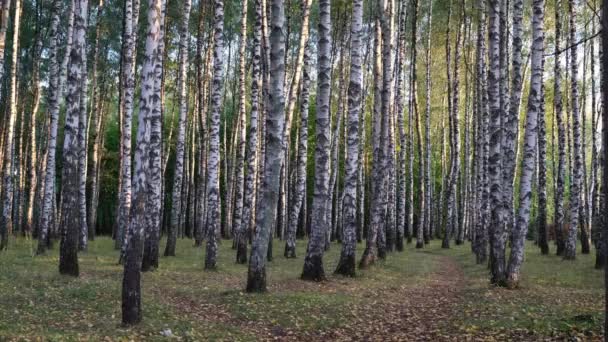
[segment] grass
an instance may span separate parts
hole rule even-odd
[[[244,294],[247,266],[234,263],[234,253],[228,240],[220,245],[217,271],[207,272],[203,270],[204,249],[193,248],[190,240],[178,240],[177,257],[160,259],[161,266],[158,270],[143,274],[143,299],[144,321],[138,327],[127,329],[120,326],[120,294],[123,268],[117,264],[117,253],[113,248],[113,241],[107,238],[100,238],[90,243],[88,252],[79,254],[81,276],[77,279],[58,275],[58,248],[54,249],[44,256],[33,256],[34,242],[16,238],[9,250],[0,254],[0,338],[27,338],[44,337],[51,340],[145,339],[150,340],[162,339],[161,330],[168,328],[174,335],[195,340],[206,339],[222,339],[255,340],[256,329],[239,329],[233,322],[242,321],[253,326],[258,322],[269,322],[285,328],[312,329],[327,329],[344,323],[351,304],[368,300],[360,296],[341,294],[326,283],[316,284],[299,280],[306,243],[298,241],[298,258],[287,260],[277,253],[284,247],[277,239],[274,244],[275,256],[268,269],[269,293],[260,295]],[[423,263],[409,264],[413,251],[397,254],[385,261],[382,267],[359,273],[357,278],[351,279],[330,276],[338,261],[340,245],[333,245],[324,258],[326,272],[330,277],[330,284],[339,284],[343,290],[351,286],[354,293],[357,289],[400,284],[404,281],[413,284],[433,270],[437,263],[437,258],[425,258]],[[209,305],[207,312],[200,310],[200,303]]]
[[[469,246],[460,246],[449,251],[439,251],[444,255],[449,255],[457,260],[465,273],[466,283],[461,309],[462,315],[455,320],[463,331],[512,330],[527,331],[546,336],[596,336],[601,334],[604,315],[604,299],[603,272],[594,269],[595,255],[582,255],[579,248],[576,261],[566,261],[554,254],[542,256],[538,247],[528,242],[526,248],[525,260],[522,269],[522,277],[519,288],[514,290],[491,287],[488,283],[489,272],[486,265],[476,265]],[[556,252],[552,245],[551,253]]]
[[[503,329],[529,329],[544,335],[565,333],[599,334],[603,315],[603,292],[602,273],[593,269],[593,256],[579,255],[576,261],[568,262],[554,256],[541,256],[535,246],[528,246],[520,290],[495,289],[488,285],[488,271],[484,266],[476,265],[468,245],[442,250],[438,241],[421,251],[407,245],[405,253],[392,253],[386,260],[366,271],[359,271],[355,279],[331,275],[337,263],[341,246],[333,245],[323,258],[329,282],[313,283],[299,280],[306,243],[298,240],[298,259],[282,258],[283,243],[276,239],[274,244],[275,258],[268,266],[269,293],[263,294],[248,294],[244,292],[247,266],[235,264],[230,241],[224,241],[219,248],[218,271],[203,271],[204,248],[193,248],[190,240],[178,240],[177,257],[160,259],[161,269],[142,275],[144,321],[134,328],[123,328],[120,324],[120,299],[122,267],[116,263],[117,255],[109,238],[99,238],[90,244],[88,252],[79,254],[81,276],[77,279],[58,275],[58,252],[57,247],[44,256],[33,256],[35,242],[19,238],[13,241],[9,250],[0,254],[0,340],[36,339],[68,341],[77,340],[167,340],[160,332],[166,328],[182,340],[258,340],[263,336],[281,333],[326,331],[352,324],[360,309],[376,304],[379,298],[393,294],[392,289],[424,287],[448,257],[456,261],[464,274],[464,288],[460,297],[455,299],[460,313],[444,327],[455,333],[477,331],[499,331]]]

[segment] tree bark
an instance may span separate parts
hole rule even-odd
[[[162,0],[148,0],[148,24],[141,78],[142,89],[141,93],[136,146],[134,157],[133,201],[130,214],[131,218],[126,241],[126,250],[122,288],[122,325],[133,325],[139,323],[142,319],[141,296],[141,269],[144,235],[146,231],[146,206],[148,194],[150,167],[150,134],[151,130],[150,119],[151,115],[160,115],[159,111],[161,107],[158,103],[161,99],[159,86],[154,85],[159,83],[159,74],[155,67],[162,55],[159,50],[159,45],[162,40],[161,25]]]
[[[524,245],[530,219],[530,211],[532,196],[532,180],[536,167],[537,148],[539,129],[538,125],[541,120],[544,99],[543,95],[544,39],[544,0],[533,0],[533,16],[532,20],[533,38],[531,50],[531,64],[532,70],[530,84],[525,132],[524,155],[522,162],[522,170],[519,195],[519,206],[517,220],[512,232],[512,244],[507,273],[508,286],[513,288],[518,286],[520,278],[520,270],[524,256]],[[515,8],[523,7],[523,4],[514,4]],[[514,32],[522,28],[514,25]],[[514,53],[514,64],[515,62],[518,53]],[[519,48],[514,45],[514,49]]]
[[[179,56],[178,90],[179,114],[174,177],[173,181],[171,217],[166,247],[164,253],[165,256],[175,256],[175,251],[180,219],[182,210],[187,204],[182,202],[182,192],[184,184],[184,173],[186,133],[188,110],[188,97],[187,92],[189,60],[188,56],[189,52],[189,22],[191,6],[191,0],[184,0],[182,3],[182,13],[180,31]]]
[[[567,260],[574,260],[576,256],[576,248],[577,232],[579,224],[579,207],[582,179],[582,170],[583,166],[581,140],[581,124],[579,102],[578,79],[578,70],[577,47],[573,44],[570,49],[571,53],[570,73],[571,91],[571,100],[573,143],[572,155],[573,163],[573,170],[570,188],[570,226],[567,235],[563,257]],[[568,3],[570,27],[570,39],[572,43],[576,41],[576,2],[573,0],[569,0]]]
[[[319,0],[319,7],[320,15],[319,19],[318,64],[318,77],[316,126],[315,175],[313,194],[311,213],[311,235],[309,240],[301,278],[305,280],[321,281],[325,279],[325,274],[322,259],[325,248],[326,233],[330,227],[330,222],[327,222],[327,209],[329,196],[330,166],[331,133],[330,102],[331,76],[331,0]]]
[[[344,231],[343,231],[341,255],[335,273],[347,276],[355,276],[356,229],[357,223],[357,189],[359,154],[359,121],[361,108],[363,75],[362,70],[362,50],[363,0],[354,0],[351,27],[350,80],[348,90],[347,150],[346,157],[346,169],[343,208]]]
[[[565,246],[564,225],[565,216],[564,215],[564,199],[566,168],[566,135],[563,110],[561,84],[561,59],[559,54],[561,41],[561,9],[559,0],[555,0],[555,52],[556,56],[554,60],[554,99],[553,104],[558,133],[558,159],[557,182],[555,201],[555,220],[556,255],[563,255]]]
[[[219,139],[221,103],[222,63],[223,59],[222,52],[224,44],[223,38],[224,24],[224,0],[214,0],[214,64],[212,90],[210,127],[209,138],[208,170],[207,189],[208,202],[207,215],[207,242],[205,260],[205,269],[212,270],[216,268],[217,250],[217,237],[221,224],[221,206],[219,183],[219,168],[220,162]]]
[[[145,272],[159,267],[159,245],[162,216],[163,197],[162,196],[163,173],[162,168],[162,130],[163,110],[162,91],[164,72],[163,57],[165,53],[165,33],[166,28],[165,21],[167,2],[166,0],[160,0],[159,27],[159,36],[157,39],[157,52],[153,55],[154,85],[154,94],[158,95],[161,94],[160,99],[153,102],[154,108],[148,111],[150,126],[149,159],[148,182],[146,204],[146,228],[144,234],[143,259],[142,258],[141,270]]]
[[[22,0],[16,0],[15,5],[15,13],[13,21],[13,36],[12,57],[10,73],[9,107],[7,132],[4,144],[5,149],[4,154],[5,159],[3,165],[4,169],[3,192],[3,207],[2,216],[0,219],[0,251],[6,249],[8,245],[8,240],[13,231],[13,205],[15,186],[13,176],[14,169],[13,162],[15,151],[14,136],[15,138],[15,125],[17,117],[17,93],[18,89],[17,82],[17,71],[19,60],[20,24]],[[5,2],[10,3],[8,0]]]
[[[62,183],[63,198],[61,208],[61,216],[60,227],[63,227],[61,237],[59,265],[59,273],[74,276],[79,276],[78,255],[78,244],[80,215],[78,206],[79,188],[79,168],[80,144],[78,138],[79,122],[84,115],[81,115],[82,107],[80,102],[86,74],[86,68],[84,62],[84,58],[86,42],[86,24],[88,0],[76,0],[74,4],[74,27],[68,74],[68,85],[66,122],[64,132]]]
[[[489,127],[490,141],[488,172],[489,176],[491,209],[490,224],[491,284],[502,286],[506,284],[505,271],[505,247],[506,243],[504,217],[504,195],[502,189],[503,182],[502,175],[502,148],[503,134],[501,124],[501,119],[504,115],[504,111],[501,105],[500,90],[501,77],[500,38],[500,16],[501,0],[491,0],[488,7],[489,25],[488,29],[489,37],[489,48],[488,52],[490,65],[488,69],[488,95],[490,115]]]
[[[61,88],[59,83],[60,79],[59,56],[59,39],[60,35],[59,28],[62,5],[62,0],[54,0],[52,4],[52,11],[51,22],[49,30],[50,41],[49,52],[49,69],[48,104],[50,120],[49,131],[45,164],[44,189],[43,201],[41,206],[41,226],[39,230],[37,254],[44,254],[50,243],[49,233],[50,227],[53,222],[53,208],[55,200],[56,147],[57,145],[57,132],[60,106]]]
[[[285,123],[284,112],[285,101],[283,88],[285,73],[285,35],[283,28],[285,20],[283,0],[272,0],[272,8],[270,44],[271,49],[270,54],[271,64],[269,84],[270,88],[270,95],[268,100],[269,108],[266,118],[266,135],[265,166],[260,189],[259,206],[256,212],[256,226],[249,264],[246,292],[266,292],[266,260],[271,232],[275,226],[280,182],[280,170],[282,162],[282,135]],[[256,2],[256,14],[260,17],[262,13],[258,2]]]

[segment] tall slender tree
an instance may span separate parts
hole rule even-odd
[[[139,10],[139,0],[126,0],[125,5],[123,41],[124,48],[121,63],[123,90],[120,106],[120,110],[122,114],[121,141],[121,159],[119,204],[117,233],[115,246],[121,248],[121,258],[123,257],[125,249],[124,242],[126,238],[126,231],[129,225],[129,216],[132,196],[131,191],[131,181],[132,158],[131,154],[132,134],[132,120],[136,81],[135,83],[136,29],[138,25],[137,21]]]
[[[382,171],[381,167],[382,157],[382,150],[381,145],[382,141],[382,126],[381,97],[382,85],[381,70],[382,66],[381,47],[382,30],[380,25],[379,14],[376,14],[375,22],[374,51],[373,79],[374,95],[372,127],[372,146],[373,150],[372,161],[371,193],[370,214],[370,223],[367,231],[366,246],[359,264],[359,268],[365,268],[375,263],[377,256],[377,242],[379,227],[382,223],[382,219],[383,213],[381,199],[384,194],[381,193],[382,179]]]
[[[271,232],[275,226],[280,182],[280,171],[282,160],[282,135],[285,122],[284,113],[285,100],[284,96],[285,58],[285,33],[283,29],[285,21],[285,9],[283,0],[272,0],[271,32],[270,37],[270,54],[271,64],[269,85],[270,91],[268,102],[270,106],[266,118],[266,142],[264,175],[261,181],[259,204],[256,214],[256,228],[250,258],[246,291],[251,292],[266,292],[266,260],[269,241],[272,237]],[[256,15],[262,14],[256,4]]]
[[[47,150],[45,163],[46,167],[44,178],[44,192],[40,215],[42,216],[41,225],[39,229],[37,254],[44,254],[50,242],[49,235],[49,231],[53,221],[53,210],[55,199],[55,187],[57,132],[60,106],[61,90],[59,83],[60,76],[59,59],[59,52],[60,48],[59,43],[60,34],[59,27],[62,8],[62,0],[54,0],[52,4],[52,9],[51,22],[49,32],[50,39],[49,54],[49,83],[47,93],[48,110],[50,119],[48,137]]]
[[[505,261],[505,255],[506,233],[503,219],[504,203],[502,188],[503,181],[501,172],[502,138],[501,118],[504,113],[500,100],[500,84],[501,80],[500,69],[500,16],[501,0],[490,0],[488,8],[489,26],[488,25],[489,42],[488,94],[490,117],[488,129],[490,137],[489,160],[488,170],[490,190],[491,212],[489,225],[490,229],[490,236],[491,284],[502,285],[506,284]]]
[[[158,82],[159,73],[154,70],[162,54],[159,53],[159,45],[162,37],[161,30],[161,16],[162,0],[149,0],[147,17],[148,27],[146,36],[145,49],[141,77],[142,89],[140,99],[140,103],[134,160],[133,200],[131,208],[131,218],[127,234],[126,249],[122,287],[122,323],[126,325],[133,325],[139,323],[142,319],[141,296],[141,263],[145,230],[146,230],[146,206],[149,184],[150,156],[150,116],[161,109],[158,103],[161,99],[160,88],[154,85]]]
[[[207,241],[205,261],[205,269],[216,269],[217,247],[217,234],[219,231],[221,223],[221,205],[219,183],[219,168],[220,162],[219,139],[221,103],[222,63],[224,23],[224,0],[214,0],[214,50],[213,79],[211,97],[211,115],[210,119],[208,173],[207,186],[208,205],[207,214]]]
[[[570,63],[571,101],[573,140],[573,148],[571,152],[573,161],[573,169],[572,178],[570,184],[570,225],[565,243],[564,255],[564,259],[571,260],[575,259],[576,253],[577,228],[580,224],[579,219],[579,208],[582,180],[582,170],[583,166],[581,140],[581,118],[579,104],[577,47],[574,43],[570,49]],[[570,34],[569,38],[573,44],[576,40],[576,0],[568,0]]]
[[[335,272],[342,275],[355,276],[355,265],[357,210],[357,187],[359,155],[359,124],[361,105],[363,76],[362,69],[362,50],[363,0],[354,0],[353,5],[353,10],[351,22],[351,36],[350,79],[348,91],[347,149],[343,210],[344,230],[342,240],[342,249],[339,262]]]
[[[562,92],[561,87],[562,79],[560,47],[561,43],[561,8],[559,0],[555,0],[555,49],[554,70],[554,96],[553,107],[558,133],[558,158],[557,181],[555,200],[555,219],[556,223],[555,227],[556,251],[556,255],[562,255],[565,247],[564,238],[564,223],[565,219],[564,210],[564,199],[566,168],[566,138],[565,123],[563,111]]]
[[[236,244],[246,234],[242,224],[243,204],[244,189],[246,141],[246,75],[247,71],[246,64],[247,26],[247,22],[248,0],[243,0],[241,14],[241,31],[239,51],[239,107],[238,144],[236,154],[235,205],[234,210],[233,226],[235,232],[234,236]],[[239,255],[246,258],[246,254],[239,254],[237,249],[237,262],[239,262]],[[244,263],[247,261],[242,259],[240,263]]]
[[[189,41],[190,37],[189,28],[189,22],[191,6],[191,0],[184,0],[182,3],[182,13],[180,31],[179,56],[178,93],[179,109],[178,132],[176,146],[176,153],[174,179],[173,180],[171,218],[166,248],[164,254],[166,256],[175,256],[175,252],[178,229],[178,225],[182,210],[186,205],[182,200],[182,196],[184,181],[184,161],[186,137],[186,129],[188,118],[188,98],[187,94],[188,76],[188,67]]]
[[[74,4],[74,26],[68,74],[68,85],[66,122],[64,132],[62,180],[62,190],[63,198],[61,208],[61,218],[60,227],[62,227],[59,264],[59,273],[74,276],[79,276],[78,253],[79,222],[80,218],[78,203],[79,191],[79,178],[78,174],[79,168],[80,144],[78,140],[79,123],[82,117],[81,113],[82,107],[80,101],[85,83],[86,73],[84,58],[86,42],[86,28],[88,9],[88,0],[76,0]]]
[[[331,133],[330,104],[331,72],[331,0],[319,0],[319,13],[318,68],[318,74],[316,128],[315,175],[311,213],[311,233],[307,248],[301,279],[319,281],[325,279],[325,274],[322,259],[325,248],[327,230],[331,228],[327,218],[329,191]]]
[[[261,71],[262,57],[262,4],[261,0],[255,0],[255,15],[253,35],[252,77],[251,86],[251,109],[248,141],[247,148],[247,159],[246,163],[247,171],[244,186],[243,208],[242,219],[242,226],[241,230],[243,234],[237,237],[237,262],[241,263],[245,263],[247,258],[247,237],[251,235],[252,218],[255,207],[255,185],[258,172],[258,124],[260,117],[260,99],[262,83],[262,69]]]
[[[522,162],[522,173],[520,183],[518,216],[512,232],[512,244],[507,273],[507,282],[510,287],[517,287],[520,279],[520,270],[524,256],[524,245],[530,219],[530,211],[532,196],[532,179],[536,169],[535,164],[537,157],[537,149],[540,117],[542,117],[543,99],[544,35],[544,0],[534,0],[533,5],[533,15],[532,22],[533,40],[531,50],[531,66],[532,70],[530,82],[530,90],[528,99],[526,125],[525,130],[524,154]]]
[[[154,101],[155,108],[148,112],[150,126],[149,161],[150,165],[147,178],[150,181],[147,189],[148,194],[146,201],[146,224],[142,263],[141,267],[142,271],[148,271],[158,267],[160,230],[162,218],[162,186],[163,182],[162,173],[162,130],[163,108],[162,93],[164,69],[163,68],[163,57],[165,53],[165,43],[164,45],[166,27],[165,22],[166,14],[167,0],[161,0],[159,18],[160,24],[157,51],[154,55],[154,70],[155,74],[154,85],[154,93],[161,98]]]
[[[18,80],[17,70],[19,61],[20,25],[22,6],[22,0],[15,0],[13,24],[13,33],[12,58],[10,72],[10,79],[9,102],[8,123],[6,127],[7,132],[5,138],[4,147],[5,149],[3,154],[5,159],[3,165],[4,169],[3,182],[3,198],[2,215],[0,219],[0,250],[6,249],[9,237],[12,233],[13,229],[13,206],[15,187],[15,181],[13,178],[14,169],[13,162],[15,151],[15,144],[14,140],[15,134],[15,125],[17,118],[17,105]],[[5,1],[10,4],[10,1]]]

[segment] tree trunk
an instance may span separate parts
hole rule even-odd
[[[83,116],[81,112],[83,108],[80,101],[83,92],[82,88],[85,84],[86,74],[85,59],[87,6],[88,0],[76,0],[74,4],[74,27],[68,74],[67,110],[63,150],[62,189],[63,199],[61,207],[61,216],[60,227],[62,227],[59,266],[59,273],[74,276],[79,276],[78,259],[77,255],[78,249],[79,226],[80,216],[78,204],[79,192],[79,158],[81,149],[78,138],[79,122]]]
[[[306,185],[308,150],[308,127],[309,95],[311,82],[310,73],[310,48],[306,47],[304,58],[303,79],[300,96],[300,113],[299,142],[297,160],[296,180],[293,203],[290,213],[289,224],[284,254],[286,258],[296,258],[296,235],[298,220],[300,216],[305,215],[305,210],[302,210],[306,199]]]
[[[163,199],[162,194],[163,175],[162,166],[162,137],[163,103],[162,98],[153,102],[154,108],[148,111],[150,126],[149,157],[148,183],[146,203],[146,228],[144,234],[143,258],[141,268],[144,272],[158,268],[160,231],[161,227]],[[167,2],[166,0],[160,0],[160,13],[155,14],[159,16],[159,38],[150,44],[157,44],[157,52],[153,55],[154,85],[153,94],[162,94],[162,86],[164,74],[163,58],[165,51],[165,32],[166,28],[165,21]]]
[[[11,0],[2,0],[0,3],[0,80],[4,80],[5,62],[5,53],[6,35],[10,18],[9,19],[10,14]],[[0,92],[0,100],[3,100],[2,95]]]
[[[342,249],[338,265],[334,273],[355,277],[356,228],[357,224],[357,189],[359,154],[359,121],[361,108],[363,75],[362,70],[362,50],[363,0],[354,0],[351,27],[351,47],[350,70],[350,79],[348,93],[347,146],[346,161],[345,165],[346,169],[343,208],[344,231],[342,238]]]
[[[524,154],[522,162],[522,170],[519,195],[519,206],[517,220],[512,232],[512,244],[507,273],[508,286],[513,288],[518,286],[520,278],[520,270],[524,256],[524,245],[530,219],[530,211],[532,195],[532,179],[536,169],[535,165],[537,154],[537,146],[539,130],[538,124],[541,120],[544,99],[543,95],[544,39],[544,0],[533,0],[533,16],[532,20],[533,38],[531,50],[531,64],[532,70],[530,82],[530,91],[528,99],[527,115],[525,131]],[[514,8],[520,8],[524,5],[515,3]],[[517,53],[514,53],[514,66],[516,62]],[[514,31],[522,28],[516,25]],[[514,46],[514,50],[522,46]]]
[[[50,243],[49,233],[50,227],[53,223],[53,210],[55,199],[55,185],[57,132],[59,116],[61,92],[61,88],[59,82],[60,78],[59,57],[59,40],[60,34],[59,30],[60,18],[60,13],[62,9],[62,0],[54,0],[52,4],[52,12],[50,28],[48,33],[50,37],[49,56],[49,72],[48,101],[49,114],[50,118],[49,131],[45,164],[44,189],[43,201],[41,207],[41,225],[39,230],[38,241],[37,254],[44,254]]]
[[[252,223],[253,213],[256,204],[255,197],[255,185],[258,172],[258,125],[260,114],[260,92],[262,85],[261,55],[262,51],[261,47],[262,41],[262,5],[261,0],[255,0],[255,18],[253,34],[253,52],[251,94],[251,109],[249,131],[249,137],[247,147],[247,158],[246,163],[247,171],[244,186],[243,211],[242,218],[242,227],[241,231],[243,235],[237,237],[237,262],[244,263],[247,261],[247,240],[252,234]]]
[[[570,188],[570,225],[565,243],[564,255],[564,259],[570,260],[574,260],[576,256],[576,249],[577,229],[579,225],[579,207],[582,179],[582,172],[583,162],[581,154],[581,126],[579,102],[578,79],[578,70],[577,47],[573,45],[570,49],[571,53],[570,73],[571,91],[571,102],[572,120],[573,142],[572,156],[573,162],[573,170]],[[573,44],[576,41],[576,12],[575,7],[576,5],[574,0],[569,0],[568,2],[570,29],[570,39]]]
[[[235,202],[233,223],[235,243],[237,246],[239,241],[245,241],[246,237],[244,227],[242,223],[243,205],[245,168],[246,138],[246,66],[247,25],[247,18],[248,2],[244,0],[242,5],[241,22],[241,31],[239,53],[239,117],[238,144],[236,154]],[[246,263],[246,253],[239,253],[237,248],[237,263]]]
[[[381,198],[384,196],[381,194],[382,178],[382,170],[381,168],[382,156],[381,138],[382,134],[382,114],[381,110],[382,100],[382,81],[381,74],[382,70],[381,47],[382,30],[380,24],[379,13],[375,20],[374,54],[374,66],[373,73],[374,93],[372,135],[372,145],[373,149],[372,162],[372,184],[370,211],[370,223],[367,231],[366,246],[359,265],[360,268],[366,268],[375,263],[377,256],[377,242],[379,226],[381,224],[384,213],[381,206]]]
[[[283,154],[282,145],[282,135],[285,123],[284,112],[285,99],[283,90],[285,73],[285,35],[283,29],[285,20],[283,0],[272,0],[272,8],[270,44],[270,52],[271,64],[269,84],[270,88],[269,105],[269,110],[266,117],[267,123],[266,139],[267,145],[265,152],[265,167],[260,190],[259,205],[256,215],[256,225],[249,264],[246,292],[266,292],[266,259],[270,240],[272,239],[272,230],[275,226],[280,182],[280,172]],[[256,9],[257,21],[263,15],[257,0]]]
[[[325,279],[325,276],[322,259],[325,248],[326,233],[330,227],[330,222],[327,222],[327,215],[329,195],[330,169],[331,130],[330,103],[331,73],[331,2],[327,0],[320,0],[319,5],[320,10],[318,52],[318,78],[316,126],[315,175],[311,213],[311,235],[309,240],[301,279],[319,281]]]
[[[205,261],[205,269],[212,270],[216,268],[217,250],[217,237],[221,224],[221,206],[219,183],[219,168],[220,162],[219,139],[221,103],[221,93],[223,56],[224,6],[224,0],[214,0],[214,63],[212,91],[209,139],[208,169],[207,190],[208,201],[207,216],[207,243]]]
[[[491,212],[489,227],[490,227],[491,275],[491,283],[500,286],[504,285],[506,281],[505,274],[505,225],[503,220],[504,204],[504,196],[502,190],[503,181],[501,168],[502,158],[502,136],[501,119],[504,115],[504,111],[501,106],[500,89],[501,78],[500,37],[500,17],[501,0],[491,0],[488,7],[489,23],[488,31],[489,35],[489,54],[488,94],[490,117],[488,132],[490,136],[489,161],[488,170],[490,190]]]
[[[190,37],[189,32],[189,22],[191,6],[191,0],[186,0],[182,2],[182,13],[180,31],[179,56],[178,93],[179,109],[178,132],[176,146],[176,155],[172,194],[172,199],[171,218],[166,247],[164,253],[165,256],[175,256],[176,243],[182,209],[188,204],[182,202],[182,193],[184,182],[184,168],[186,131],[188,111],[188,97],[187,93],[188,75],[188,67],[189,41]]]
[[[159,116],[160,102],[159,70],[154,70],[162,56],[162,52],[158,49],[162,40],[161,25],[162,0],[148,0],[148,26],[142,70],[140,105],[134,162],[133,200],[130,214],[131,218],[127,234],[122,291],[122,324],[127,325],[133,325],[139,323],[142,319],[141,296],[141,266],[143,250],[144,235],[146,231],[146,206],[148,194],[150,166],[150,117],[154,115]]]
[[[124,88],[122,102],[120,105],[123,113],[122,120],[121,159],[121,172],[118,219],[118,228],[115,246],[121,249],[121,259],[123,258],[126,246],[124,244],[126,237],[126,230],[129,225],[129,216],[131,204],[131,169],[132,119],[134,103],[135,89],[135,71],[136,43],[135,36],[138,25],[138,20],[139,6],[135,6],[136,0],[126,0],[125,7],[124,34],[123,38],[125,45],[121,62],[123,75]]]
[[[564,224],[565,219],[564,210],[564,199],[566,168],[566,135],[562,102],[561,79],[561,59],[559,54],[561,41],[561,9],[559,0],[555,0],[555,52],[556,56],[554,62],[554,101],[553,103],[558,132],[558,159],[557,182],[555,201],[555,223],[556,251],[556,255],[563,255],[565,247]]]
[[[15,5],[15,13],[13,21],[13,49],[10,73],[9,108],[7,133],[4,144],[5,149],[4,154],[5,161],[3,165],[4,169],[3,194],[3,211],[0,220],[0,251],[7,248],[9,236],[13,233],[13,205],[15,186],[13,176],[14,169],[13,164],[13,160],[15,152],[14,135],[15,137],[15,125],[17,117],[17,93],[18,89],[17,84],[17,70],[19,61],[20,21],[21,16],[22,0],[16,0]],[[5,1],[10,4],[10,0]]]
[[[431,226],[433,195],[431,185],[432,159],[431,140],[431,92],[432,88],[431,70],[432,62],[431,49],[432,15],[433,5],[431,0],[429,3],[428,14],[426,58],[426,99],[425,122],[425,140],[426,144],[425,149],[425,170],[424,174],[425,194],[424,222],[425,242],[430,243],[431,235],[432,224]]]

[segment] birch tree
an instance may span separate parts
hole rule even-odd
[[[191,6],[191,0],[184,0],[182,3],[182,13],[180,31],[179,56],[178,93],[179,109],[178,132],[176,146],[176,154],[174,180],[173,179],[171,219],[166,247],[164,254],[166,256],[175,256],[175,252],[178,228],[178,225],[182,210],[186,203],[182,203],[182,189],[184,181],[184,160],[186,137],[186,130],[188,111],[188,99],[187,92],[188,76],[189,32],[189,22]]]
[[[501,79],[500,72],[500,10],[501,4],[500,0],[490,0],[488,8],[489,26],[488,25],[489,43],[488,55],[489,59],[488,78],[488,101],[490,113],[490,117],[488,129],[490,137],[489,148],[489,161],[488,169],[491,206],[491,213],[489,225],[490,229],[491,275],[491,283],[498,285],[504,285],[506,280],[505,275],[505,246],[506,236],[503,218],[504,204],[502,188],[501,158],[502,152],[502,137],[501,118],[504,113],[500,100],[500,83]]]
[[[301,279],[319,281],[325,279],[325,274],[322,259],[325,248],[327,230],[331,228],[327,218],[329,196],[331,135],[330,100],[331,76],[331,0],[320,0],[319,4],[318,49],[318,69],[316,128],[315,171],[315,175],[311,213],[311,231]]]
[[[285,33],[283,29],[285,18],[283,0],[272,0],[271,32],[270,37],[270,77],[269,81],[270,91],[268,102],[269,106],[266,118],[266,142],[264,175],[261,180],[261,185],[259,195],[259,204],[256,214],[256,226],[249,263],[246,292],[266,292],[266,260],[269,241],[272,237],[271,232],[275,226],[280,182],[280,171],[283,153],[282,146],[282,135],[285,123],[284,112],[285,101],[284,96],[285,58]],[[256,15],[262,15],[259,10],[256,1]]]
[[[363,15],[363,0],[354,0],[353,5],[353,10],[351,22],[351,46],[350,69],[350,79],[348,91],[347,147],[345,185],[344,191],[343,210],[344,230],[342,240],[342,249],[339,262],[335,273],[347,276],[355,276],[356,233],[357,219],[357,189],[359,154],[359,122],[361,106],[363,74],[362,69],[362,37]]]
[[[149,185],[150,155],[149,151],[150,145],[150,117],[160,110],[158,103],[161,97],[159,92],[160,88],[154,85],[158,82],[158,73],[154,70],[160,57],[159,50],[159,44],[161,40],[161,16],[162,0],[149,0],[147,17],[148,25],[146,37],[144,57],[141,76],[142,88],[139,105],[138,126],[134,159],[133,200],[130,214],[131,218],[126,241],[126,251],[122,287],[122,324],[127,325],[133,325],[139,323],[142,319],[141,296],[141,261],[143,250],[143,241],[146,228],[146,211],[147,193]]]
[[[45,162],[46,168],[44,178],[44,192],[40,215],[42,216],[38,239],[37,254],[44,254],[50,242],[49,235],[49,229],[53,222],[52,216],[55,199],[56,148],[57,144],[57,134],[61,96],[59,82],[60,75],[59,60],[59,39],[60,35],[59,28],[62,5],[62,0],[54,0],[52,4],[52,10],[51,21],[49,31],[50,40],[49,53],[49,84],[47,92],[48,111],[50,119],[46,158]]]
[[[575,259],[576,255],[576,242],[579,223],[579,208],[582,180],[582,170],[583,166],[581,140],[581,118],[579,104],[577,47],[574,43],[570,49],[570,55],[571,61],[570,65],[571,99],[573,142],[572,156],[573,162],[573,172],[570,187],[570,225],[565,243],[564,255],[564,259],[571,260]],[[570,42],[576,42],[576,4],[575,0],[568,0],[569,19],[570,29]]]
[[[217,247],[217,235],[219,231],[221,223],[221,216],[219,180],[219,168],[220,162],[219,139],[221,103],[222,63],[223,36],[224,26],[224,0],[214,0],[214,26],[213,79],[211,97],[211,112],[209,132],[209,142],[207,192],[208,203],[207,214],[207,240],[205,260],[205,269],[216,269]]]
[[[557,181],[555,200],[555,208],[556,250],[556,255],[563,255],[564,247],[564,197],[566,170],[566,133],[564,123],[563,107],[561,85],[561,60],[560,56],[561,34],[561,15],[560,0],[555,0],[555,52],[556,56],[554,60],[554,99],[553,104],[558,134],[558,158]]]
[[[8,244],[8,240],[13,231],[13,206],[15,187],[13,176],[14,169],[13,162],[15,150],[14,144],[15,130],[15,125],[17,118],[17,94],[18,90],[17,79],[17,71],[19,60],[19,50],[20,24],[22,5],[22,0],[15,0],[15,14],[13,20],[13,35],[12,58],[10,72],[9,106],[7,132],[5,138],[4,149],[4,161],[3,165],[4,169],[3,182],[3,197],[2,216],[0,219],[0,250],[6,249]],[[10,0],[5,1],[10,5]]]
[[[59,265],[59,273],[77,277],[79,273],[78,256],[78,243],[80,222],[80,216],[78,204],[79,192],[79,166],[80,146],[78,135],[82,107],[80,101],[82,94],[82,88],[85,84],[86,71],[84,63],[84,58],[86,42],[86,22],[88,10],[88,0],[76,0],[74,4],[74,23],[72,43],[68,72],[68,91],[66,101],[67,106],[66,121],[64,132],[62,182],[62,190],[63,198],[61,208],[61,218],[60,227],[63,227],[61,237]]]
[[[135,90],[135,80],[136,32],[139,9],[136,5],[140,2],[137,0],[126,0],[125,5],[124,33],[123,37],[124,43],[124,50],[121,62],[123,85],[123,93],[120,105],[120,109],[122,112],[121,166],[120,175],[121,173],[118,218],[118,227],[116,239],[116,247],[121,247],[121,259],[125,250],[124,241],[126,238],[126,230],[129,224],[129,216],[131,204],[131,171],[132,167],[131,162],[132,125],[133,105]]]
[[[507,280],[509,287],[517,287],[520,279],[520,270],[524,256],[524,245],[530,219],[530,211],[532,195],[532,179],[536,169],[535,165],[536,159],[540,117],[542,116],[543,99],[544,35],[544,0],[534,0],[533,5],[532,31],[531,64],[532,71],[531,75],[527,109],[524,144],[524,154],[522,162],[522,171],[520,183],[518,216],[512,232],[512,244],[507,273]],[[518,26],[513,29],[520,29]]]
[[[245,235],[245,231],[242,222],[243,205],[244,183],[245,172],[244,167],[246,148],[246,75],[246,65],[247,27],[247,22],[248,0],[243,0],[241,14],[241,31],[239,51],[239,114],[238,142],[236,155],[236,159],[235,200],[234,215],[233,222],[235,243],[241,239],[241,235]],[[239,261],[238,256],[238,249],[237,252],[237,262]],[[247,260],[243,260],[243,263]]]
[[[237,237],[237,262],[244,263],[247,261],[247,237],[251,235],[251,225],[255,202],[254,197],[256,176],[258,172],[258,123],[260,116],[260,99],[262,83],[261,59],[262,29],[262,0],[255,0],[255,17],[253,35],[252,71],[251,92],[251,109],[248,141],[247,148],[247,159],[246,164],[247,170],[245,178],[244,189],[242,221],[241,235]]]

